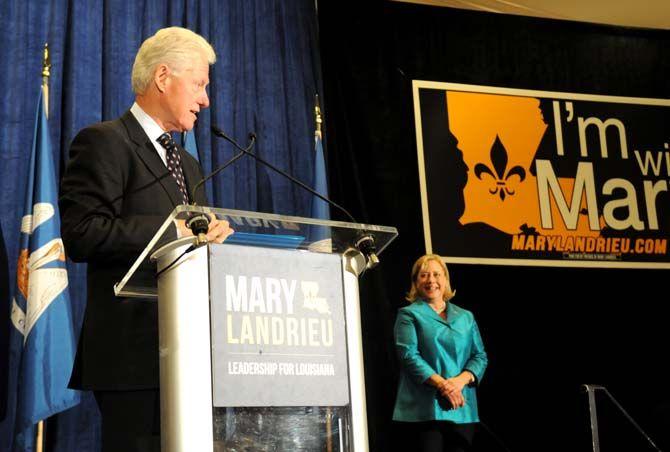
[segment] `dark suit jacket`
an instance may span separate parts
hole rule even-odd
[[[59,203],[62,220],[62,238],[71,260],[88,263],[87,280],[88,292],[86,309],[70,387],[100,390],[121,390],[158,387],[158,345],[157,304],[155,300],[127,299],[114,297],[113,285],[121,279],[175,206],[181,203],[182,198],[176,183],[143,130],[129,110],[118,119],[93,125],[80,131],[71,145],[69,162],[62,181]],[[189,189],[202,178],[202,172],[196,160],[180,148],[185,179]],[[196,196],[198,205],[206,204],[204,194]],[[176,229],[170,232],[176,239]]]

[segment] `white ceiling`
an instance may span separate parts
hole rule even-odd
[[[414,3],[491,12],[587,22],[624,26],[670,30],[670,0],[512,0],[393,0]]]

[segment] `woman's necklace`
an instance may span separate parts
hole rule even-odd
[[[446,307],[446,302],[443,302],[440,307],[437,307],[432,304],[429,303],[429,304],[434,311],[438,314],[441,314],[445,311]]]

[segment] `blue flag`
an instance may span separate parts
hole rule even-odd
[[[327,185],[325,161],[320,130],[315,133],[314,177],[314,190],[323,196],[328,198],[328,189]],[[326,220],[330,219],[329,204],[315,195],[312,199],[311,214],[312,218]],[[310,229],[310,238],[311,242],[320,242],[323,251],[329,252],[330,244],[323,243],[325,240],[330,238],[330,229],[327,227],[314,225]]]
[[[15,376],[15,393],[14,450],[31,451],[32,447],[34,426],[37,422],[77,404],[80,400],[79,392],[67,388],[75,355],[76,345],[68,286],[68,280],[64,247],[60,235],[60,220],[57,201],[57,186],[46,115],[44,108],[42,91],[40,90],[27,183],[24,213],[21,221],[20,246],[17,267],[17,276],[11,310],[10,365]]]
[[[318,132],[315,135],[315,152],[314,175],[314,190],[318,193],[325,197],[328,197],[328,191],[326,175],[326,168],[321,136]],[[314,218],[328,220],[330,219],[329,206],[325,201],[315,196],[314,195],[312,203],[312,217]]]
[[[182,136],[182,147],[198,161],[199,161],[198,150],[196,142],[195,137],[194,129],[183,133]]]

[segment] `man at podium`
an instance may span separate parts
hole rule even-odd
[[[209,66],[216,61],[215,51],[204,38],[186,29],[173,27],[160,30],[141,45],[132,68],[132,87],[136,97],[133,106],[119,118],[89,126],[80,131],[71,144],[69,161],[62,182],[59,202],[62,219],[62,236],[68,253],[75,262],[87,262],[87,304],[70,386],[78,389],[93,390],[102,416],[102,451],[160,451],[159,377],[157,305],[155,301],[114,297],[113,284],[120,280],[176,205],[186,203],[207,204],[203,192],[192,194],[190,189],[202,179],[202,172],[197,161],[174,142],[169,132],[182,132],[192,129],[200,111],[210,105],[206,89],[209,82]],[[221,243],[232,231],[227,222],[212,219],[207,235],[209,240]],[[176,221],[171,233],[174,238],[193,234],[182,222]]]

